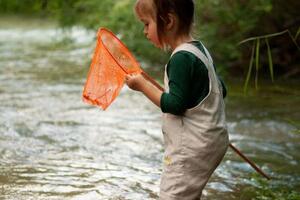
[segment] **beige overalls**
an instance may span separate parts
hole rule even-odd
[[[199,200],[201,196],[202,191],[213,172],[221,161],[225,154],[229,143],[225,119],[225,109],[220,81],[217,77],[213,66],[213,62],[209,53],[204,47],[207,57],[196,47],[191,44],[185,43],[176,48],[173,52],[172,55],[179,51],[187,51],[192,53],[200,59],[206,66],[208,70],[209,80],[209,94],[196,106],[187,110],[182,116],[165,113],[163,115],[163,123],[162,127],[165,146],[165,150],[163,171],[160,188],[160,200]],[[167,74],[165,69],[165,91],[169,91]]]

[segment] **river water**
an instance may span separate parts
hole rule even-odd
[[[35,26],[27,24],[22,26],[0,23],[0,199],[25,199],[44,200],[64,199],[69,200],[118,199],[135,200],[158,199],[159,181],[162,170],[163,141],[161,132],[160,111],[141,95],[124,87],[116,101],[106,111],[84,104],[81,99],[82,91],[94,46],[94,34],[76,27],[67,33],[68,37],[64,31],[51,27]],[[227,98],[228,110],[228,125],[231,141],[268,173],[277,184],[290,185],[291,189],[299,192],[300,173],[299,164],[300,137],[299,130],[293,122],[299,120],[299,96],[282,91],[276,96],[265,96],[257,98],[244,98],[233,93]],[[224,160],[216,171],[205,189],[203,199],[219,199],[223,200],[242,199],[247,190],[259,187],[253,179],[253,170],[234,153],[229,149]]]

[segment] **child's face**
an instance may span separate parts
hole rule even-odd
[[[149,15],[141,14],[139,15],[138,16],[139,20],[144,24],[144,33],[148,40],[150,40],[156,47],[160,48],[161,46],[158,38],[157,31],[157,25],[155,20]]]

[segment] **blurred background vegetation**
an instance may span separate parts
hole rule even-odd
[[[229,0],[225,1],[219,0],[197,0],[196,2],[195,37],[201,39],[208,47],[211,51],[220,72],[227,77],[240,77],[244,80],[248,69],[251,56],[251,51],[254,41],[250,41],[246,43],[239,44],[242,40],[253,37],[289,30],[289,34],[283,34],[269,39],[270,50],[272,55],[272,64],[274,76],[278,79],[294,79],[299,77],[300,71],[299,63],[300,57],[299,43],[300,17],[299,13],[300,7],[300,1],[290,0]],[[18,0],[0,0],[0,12],[4,15],[16,14],[22,16],[35,17],[44,19],[55,20],[63,27],[66,28],[79,25],[95,31],[101,26],[106,27],[119,34],[125,43],[134,53],[139,58],[153,65],[166,63],[169,55],[161,54],[160,50],[155,49],[143,36],[142,25],[135,18],[133,10],[134,0]],[[261,79],[269,80],[268,54],[266,42],[262,41],[259,46],[259,61],[260,65],[259,70]],[[256,70],[251,68],[251,73]]]

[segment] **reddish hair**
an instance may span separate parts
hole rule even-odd
[[[165,28],[169,21],[168,15],[171,13],[175,15],[176,16],[178,20],[177,35],[188,35],[191,33],[194,20],[194,12],[195,8],[194,1],[192,0],[153,0],[155,6],[156,14],[157,32],[160,42],[162,42],[165,35]]]

